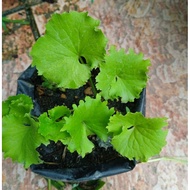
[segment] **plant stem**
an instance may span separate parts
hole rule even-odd
[[[91,77],[90,77],[89,81],[91,85],[94,96],[96,97],[97,92],[94,84]]]
[[[52,190],[51,184],[51,180],[49,178],[48,180],[48,190]]]
[[[5,17],[2,17],[2,21],[8,23],[17,23],[22,24],[26,25],[24,24],[28,25],[30,23],[28,21],[24,20],[15,20],[9,19]]]
[[[89,81],[91,85],[92,89],[92,91],[95,97],[96,97],[97,91],[91,77],[90,77]],[[80,56],[79,59],[80,63],[85,64],[82,58]]]
[[[155,158],[147,161],[149,162],[153,162],[165,160],[168,161],[173,161],[178,162],[183,164],[187,164],[188,162],[187,158],[183,157],[161,157],[159,158]]]

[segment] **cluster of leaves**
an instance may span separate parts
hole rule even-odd
[[[24,163],[25,167],[29,167],[33,163],[39,163],[39,156],[36,149],[40,144],[44,142],[43,138],[38,132],[38,124],[35,120],[30,114],[33,107],[33,103],[30,97],[23,94],[15,96],[8,97],[8,100],[4,101],[2,105],[2,112],[3,116],[2,123],[3,127],[2,132],[2,145],[3,143],[2,149],[4,153],[4,158],[9,157],[16,161],[20,163]]]
[[[21,94],[22,95],[12,96],[3,102],[3,151],[5,157],[9,157],[18,162],[24,163],[25,167],[29,167],[30,165],[39,163],[39,156],[36,149],[41,143],[48,144],[50,139],[56,142],[59,140],[68,147],[71,152],[77,151],[83,158],[88,153],[92,152],[94,145],[87,137],[91,135],[96,135],[103,141],[107,141],[109,135],[112,139],[111,142],[114,148],[122,155],[131,159],[135,158],[140,161],[147,161],[149,157],[159,153],[161,149],[165,144],[165,139],[167,132],[161,129],[167,125],[166,118],[145,118],[140,112],[132,113],[130,112],[125,115],[118,113],[114,114],[114,108],[108,109],[106,101],[101,101],[101,97],[97,94],[96,98],[86,97],[84,102],[81,100],[78,106],[73,105],[73,113],[65,106],[57,106],[45,113],[41,114],[38,118],[34,118],[30,113],[33,106],[32,101],[28,96]]]
[[[139,112],[133,113],[129,112],[124,115],[107,106],[107,100],[120,100],[124,103],[128,102],[132,102],[139,97],[143,89],[146,85],[148,77],[147,74],[150,61],[143,59],[143,53],[137,54],[131,49],[127,55],[123,49],[117,50],[113,45],[106,55],[106,48],[107,40],[103,33],[98,27],[100,22],[90,17],[86,13],[70,12],[71,13],[54,14],[46,26],[46,31],[45,35],[38,39],[32,49],[31,54],[33,61],[32,65],[36,66],[39,75],[43,75],[47,80],[61,88],[77,89],[87,83],[91,76],[91,70],[98,67],[100,71],[96,78],[96,84],[92,84],[94,89],[98,89],[99,93],[92,98],[87,96],[84,101],[80,101],[78,106],[74,104],[72,110],[63,105],[55,107],[46,113],[42,113],[38,118],[34,118],[30,113],[33,107],[32,100],[25,95],[20,95],[9,97],[3,104],[3,148],[4,156],[13,158],[13,160],[23,163],[27,167],[31,164],[35,164],[40,161],[36,149],[41,143],[47,144],[51,140],[56,142],[59,140],[69,148],[70,152],[76,151],[83,157],[94,149],[94,144],[87,138],[92,135],[96,135],[103,141],[107,141],[109,137],[113,146],[121,155],[131,159],[135,159],[143,162],[148,160],[152,156],[159,153],[166,143],[165,139],[168,131],[162,129],[167,125],[166,118],[146,118]]]

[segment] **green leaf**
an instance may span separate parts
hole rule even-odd
[[[151,157],[156,155],[160,153],[162,147],[166,145],[166,140],[167,130],[162,130],[163,127],[167,126],[166,118],[145,118],[140,112],[132,113],[130,112],[124,116],[119,114],[117,114],[110,118],[110,121],[107,128],[109,132],[113,133],[112,143],[114,147],[121,155],[126,157],[132,160],[133,159],[139,160],[143,162],[148,160]]]
[[[96,85],[97,89],[102,90],[101,94],[106,100],[109,99],[113,99],[111,100],[117,99],[121,96],[121,101],[125,103],[129,101],[132,102],[135,98],[139,98],[140,94],[142,90],[146,85],[147,79],[148,66],[150,65],[150,61],[148,60],[143,60],[143,54],[135,54],[133,50],[130,49],[128,54],[125,53],[123,48],[119,51],[116,50],[114,46],[112,46],[110,50],[110,54],[105,56],[105,63],[100,64],[100,72],[98,76],[96,78],[97,83]]]
[[[56,142],[61,139],[64,139],[68,137],[68,133],[66,132],[60,132],[61,129],[65,123],[65,119],[63,117],[67,116],[67,118],[70,114],[70,110],[65,106],[57,106],[48,111],[48,113],[46,113],[46,112],[40,115],[39,120],[39,127],[38,131],[48,142],[48,140],[52,140]]]
[[[18,94],[20,95],[12,96],[11,96],[6,100],[2,102],[2,112],[3,114],[1,115],[5,116],[5,115],[13,113],[14,114],[20,116],[22,115],[23,116],[26,114],[24,113],[28,113],[32,110],[33,106],[33,103],[31,98],[26,95],[22,94]]]
[[[4,153],[5,158],[9,157],[13,159],[13,161],[16,161],[20,163],[23,163],[26,168],[27,168],[32,164],[36,164],[40,162],[38,153],[37,153],[36,149],[43,141],[42,137],[38,134],[37,130],[38,126],[38,123],[33,120],[27,113],[24,118],[13,114],[9,114],[9,115],[4,116],[2,120],[3,124],[2,137],[2,149]]]
[[[58,190],[64,190],[65,186],[66,186],[65,182],[55,180],[47,179],[46,180],[49,184],[49,180],[52,186],[53,186]],[[48,186],[48,188],[49,188],[49,187]]]
[[[3,101],[2,104],[2,116],[4,116],[8,114],[10,110],[9,104],[11,103],[8,101]]]
[[[100,22],[99,20],[96,20],[88,16],[86,12],[75,12],[73,11],[69,13],[58,14],[54,14],[46,26],[46,31],[45,35],[39,38],[33,47],[31,53],[33,60],[32,65],[38,69],[38,73],[59,86],[57,87],[70,88],[77,88],[85,84],[90,77],[90,72],[93,68],[97,67],[100,62],[104,59],[105,49],[107,42],[107,40],[104,35],[100,29],[98,29]]]
[[[105,182],[100,179],[98,181],[98,185],[95,190],[99,190],[107,183]]]
[[[18,94],[20,95],[10,97],[2,103],[3,114],[2,123],[2,149],[4,153],[5,158],[9,157],[18,162],[24,164],[27,169],[31,164],[36,164],[40,162],[38,153],[37,153],[36,149],[40,144],[44,142],[44,140],[41,135],[38,134],[38,123],[31,117],[30,113],[33,107],[33,104],[31,98],[23,94]]]
[[[98,94],[95,99],[88,97],[85,98],[85,101],[81,101],[80,100],[78,108],[75,104],[73,107],[74,111],[73,115],[68,118],[66,118],[65,117],[66,123],[62,129],[62,131],[66,131],[69,133],[71,137],[69,141],[64,143],[68,144],[68,149],[72,152],[77,151],[84,158],[85,154],[91,152],[93,147],[94,147],[93,143],[88,139],[88,136],[91,135],[95,134],[101,139],[105,141],[107,140],[107,131],[106,127],[109,121],[110,116],[114,113],[114,110],[107,107],[107,102],[103,102],[102,103],[101,98]]]

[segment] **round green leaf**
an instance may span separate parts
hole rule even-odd
[[[40,115],[39,120],[39,127],[38,132],[47,140],[45,141],[52,140],[56,142],[59,140],[62,140],[68,137],[68,133],[66,132],[62,132],[60,131],[64,124],[65,124],[65,119],[62,117],[69,116],[70,114],[70,110],[65,106],[57,106],[48,111],[48,113],[46,112]]]
[[[97,83],[96,85],[97,89],[101,90],[101,94],[106,100],[109,99],[113,99],[111,100],[117,99],[121,96],[121,101],[125,103],[129,101],[132,102],[135,98],[139,98],[140,94],[142,90],[146,85],[147,79],[148,66],[150,65],[150,61],[148,60],[143,60],[143,55],[141,54],[135,54],[131,49],[127,55],[124,51],[124,49],[117,51],[113,45],[110,50],[110,54],[105,56],[105,63],[100,64],[100,72],[98,76],[96,78]]]
[[[59,86],[57,87],[72,88],[77,88],[85,84],[90,77],[90,72],[93,68],[97,67],[100,62],[104,59],[105,49],[107,42],[107,40],[102,32],[98,27],[100,22],[88,16],[86,12],[77,12],[73,11],[69,13],[58,14],[54,14],[46,26],[46,31],[45,35],[39,38],[33,47],[31,53],[33,60],[32,65],[38,69],[38,73]]]
[[[69,141],[64,143],[68,144],[68,148],[71,152],[76,151],[84,158],[85,154],[91,152],[93,147],[94,147],[93,143],[87,138],[89,137],[87,136],[96,134],[99,138],[105,141],[106,141],[108,136],[106,127],[109,121],[110,116],[114,113],[114,110],[107,107],[107,102],[103,102],[101,101],[101,97],[97,95],[96,99],[95,99],[88,97],[85,98],[85,101],[80,101],[79,106],[74,105],[73,107],[74,111],[73,115],[68,118],[65,118],[66,122],[67,123],[63,126],[62,131],[67,131],[70,135],[71,137]]]
[[[8,99],[4,101],[2,106],[3,110],[2,127],[2,149],[4,153],[4,158],[9,157],[18,162],[23,164],[27,168],[32,164],[36,164],[40,162],[38,153],[36,149],[41,143],[45,143],[44,139],[38,132],[38,123],[31,117],[30,113],[33,107],[32,99],[24,94],[20,94],[18,95],[9,97]]]
[[[13,113],[14,114],[20,116],[22,115],[23,117],[25,114],[26,113],[30,113],[33,107],[33,103],[31,98],[28,96],[24,94],[18,94],[20,95],[12,96],[11,96],[6,100],[2,102],[2,110],[3,116]]]
[[[112,143],[114,147],[121,155],[126,157],[130,159],[134,159],[141,161],[147,161],[151,157],[157,155],[161,151],[162,147],[166,145],[166,140],[167,130],[162,130],[163,127],[167,126],[166,118],[145,118],[140,112],[133,113],[129,112],[125,116],[117,114],[110,118],[110,121],[107,128],[109,132],[113,133]]]
[[[10,157],[14,161],[16,161],[24,164],[25,168],[27,168],[32,164],[36,164],[40,162],[39,155],[36,149],[43,141],[43,140],[42,136],[38,134],[37,127],[38,129],[38,123],[33,120],[30,116],[26,114],[24,118],[13,114],[9,114],[9,115],[4,116],[2,120],[3,121],[2,138],[2,149],[4,153],[4,158]]]

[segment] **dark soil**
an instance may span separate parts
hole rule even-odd
[[[37,150],[39,152],[41,160],[43,160],[47,167],[48,168],[74,168],[82,166],[89,166],[87,165],[95,166],[99,164],[105,163],[115,159],[121,156],[114,150],[109,142],[105,143],[101,141],[95,136],[88,137],[94,143],[95,147],[92,153],[88,154],[83,158],[75,152],[71,154],[61,142],[55,142],[51,141],[49,145],[46,146],[42,144]],[[35,72],[31,79],[33,84],[35,84],[35,98],[40,106],[40,112],[43,113],[57,105],[65,105],[72,110],[72,104],[78,105],[80,100],[84,100],[86,93],[91,96],[94,95],[87,91],[90,87],[89,83],[82,87],[76,90],[71,90],[67,89],[64,91],[57,89],[50,90],[42,86],[43,81],[42,78],[37,75]],[[109,107],[114,107],[115,109],[121,111],[124,115],[126,112],[126,105],[132,112],[135,111],[137,102],[124,104],[119,101],[109,101],[108,104]],[[99,71],[95,70],[94,75]],[[126,157],[126,161],[128,160]],[[94,81],[94,76],[93,79]]]
[[[43,145],[43,143],[39,148],[38,146],[37,150],[40,154],[40,158],[44,161],[45,164],[50,165],[46,168],[76,168],[83,167],[94,166],[94,167],[100,164],[108,162],[118,157],[119,156],[117,152],[110,146],[106,148],[105,147],[101,147],[98,143],[99,140],[94,136],[91,140],[95,145],[95,147],[92,153],[88,154],[83,158],[76,152],[72,153],[69,152],[63,144],[59,141],[56,143],[52,141],[50,143],[48,146]]]

